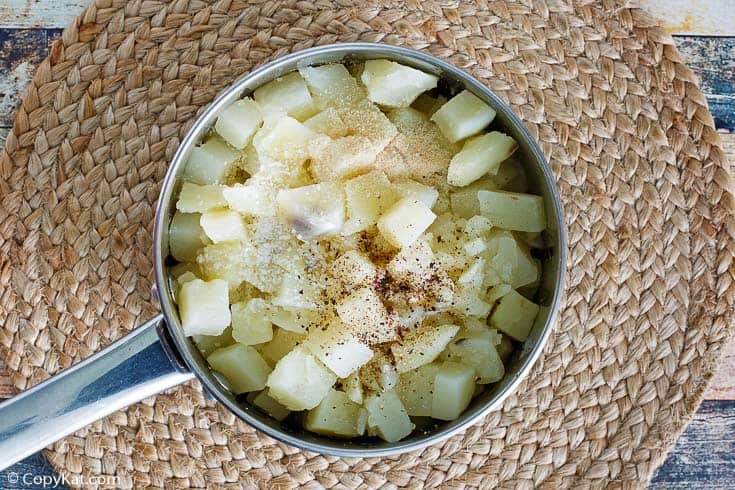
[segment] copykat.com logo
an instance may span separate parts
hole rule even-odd
[[[6,475],[7,483],[11,486],[17,488],[29,487],[38,488],[56,488],[68,486],[79,487],[111,486],[116,487],[120,484],[120,477],[113,475],[64,475],[60,474],[54,475],[41,475],[28,472],[24,473],[14,472],[8,472]],[[0,481],[0,488],[4,487]]]

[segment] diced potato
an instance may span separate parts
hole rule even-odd
[[[514,347],[511,340],[508,336],[503,335],[501,339],[501,343],[495,347],[503,363],[506,363],[514,351]]]
[[[230,323],[230,314],[227,282],[220,280],[215,280],[207,282],[197,279],[182,284],[178,298],[179,313],[183,330],[185,336],[200,335],[220,335]]]
[[[546,227],[546,219],[543,198],[536,195],[498,191],[479,191],[477,195],[479,200],[481,213],[492,221],[493,225],[508,230],[531,232],[542,232]]]
[[[366,398],[364,405],[368,413],[368,422],[369,434],[375,435],[388,442],[395,442],[402,439],[410,434],[415,427],[411,421],[397,394],[393,391],[388,391],[378,395],[372,395]]]
[[[433,272],[431,264],[434,258],[433,252],[429,244],[424,240],[416,240],[413,244],[401,250],[387,265],[386,269],[392,277],[400,280],[404,280],[414,285],[418,285],[430,278]]]
[[[470,366],[453,362],[443,362],[438,369],[434,381],[434,390],[432,402],[432,417],[441,420],[456,420],[469,405],[475,390],[475,369]]]
[[[505,368],[493,342],[490,338],[476,335],[464,337],[458,340],[449,345],[448,349],[451,354],[453,359],[458,359],[462,363],[475,369],[475,373],[478,378],[478,383],[483,384],[487,384],[496,382],[502,379],[505,373]]]
[[[380,109],[367,99],[363,99],[348,107],[338,107],[337,109],[348,130],[348,133],[369,138],[373,143],[376,154],[380,154],[393,139],[397,133],[397,129]]]
[[[176,205],[177,210],[184,213],[202,213],[215,208],[225,207],[227,204],[222,194],[222,187],[215,185],[205,185],[201,186],[184,181]]]
[[[314,133],[295,119],[286,116],[268,120],[264,123],[261,129],[257,131],[253,139],[253,144],[261,161],[266,160],[283,162],[292,165],[301,165],[309,156],[308,145],[310,140],[314,137]]]
[[[368,285],[374,280],[377,274],[377,269],[370,259],[361,252],[354,250],[350,250],[340,255],[332,264],[330,268],[333,276],[336,279],[343,285],[352,287],[353,286]]]
[[[463,246],[466,254],[471,257],[479,255],[487,249],[487,244],[484,238],[479,237],[466,242],[465,242]]]
[[[425,92],[418,96],[416,100],[411,105],[411,107],[421,112],[430,117],[441,107],[447,102],[447,99],[441,95],[435,97]]]
[[[434,379],[438,370],[438,365],[435,363],[430,363],[413,370],[401,374],[395,390],[407,412],[409,416],[431,416],[431,412],[433,399]]]
[[[288,225],[296,234],[300,240],[310,240],[323,236],[338,233],[342,227],[345,217],[343,192],[340,186],[330,181],[292,189],[283,189],[278,192],[277,201],[280,213]]]
[[[207,361],[212,368],[225,376],[233,392],[237,394],[261,390],[264,388],[271,369],[255,349],[246,345],[237,343],[230,346],[216,350],[207,357]]]
[[[376,170],[349,180],[345,184],[345,190],[347,213],[348,218],[342,229],[342,234],[347,235],[365,230],[376,223],[378,219],[399,197],[386,176],[382,171]]]
[[[378,104],[391,107],[408,107],[421,93],[436,87],[439,78],[422,71],[387,60],[367,60],[364,65],[361,79],[367,89],[369,99]]]
[[[199,266],[194,262],[183,262],[173,266],[169,268],[169,274],[174,278],[178,278],[183,274],[187,272],[191,272],[198,277],[202,275]]]
[[[396,203],[382,215],[378,221],[378,229],[385,239],[393,245],[399,248],[404,248],[409,246],[429,227],[436,217],[436,216],[426,204],[414,198],[404,198]]]
[[[244,148],[250,141],[255,132],[260,126],[262,122],[262,117],[257,104],[251,98],[244,98],[234,102],[220,112],[215,125],[215,129],[220,136],[232,146],[239,149]]]
[[[468,219],[481,214],[479,200],[477,196],[478,191],[483,190],[494,190],[499,188],[489,176],[486,176],[465,187],[452,190],[449,195],[451,210],[456,216],[463,218]]]
[[[373,358],[359,369],[358,374],[364,388],[368,391],[379,393],[391,390],[398,384],[399,375],[394,365],[392,357],[381,350],[376,350]]]
[[[220,138],[216,137],[210,137],[206,142],[193,148],[187,161],[183,174],[184,179],[201,185],[220,183],[223,177],[227,172],[229,168],[238,157],[238,153]]]
[[[322,108],[329,107],[340,107],[352,105],[365,97],[364,91],[358,86],[357,82],[343,65],[339,64],[331,64],[315,67],[305,67],[298,70],[305,80],[318,106]]]
[[[455,145],[447,141],[435,125],[423,114],[410,108],[392,110],[388,116],[390,120],[395,126],[398,132],[392,143],[399,150],[411,172],[411,177],[419,182],[433,186],[445,184],[448,165],[454,154],[460,149]]]
[[[369,347],[350,331],[351,330],[337,318],[327,322],[320,328],[311,329],[303,345],[326,366],[340,378],[345,378],[354,372],[361,366],[368,362],[373,356],[373,352]]]
[[[273,330],[270,316],[269,305],[267,301],[261,298],[253,298],[248,301],[232,304],[231,308],[232,322],[232,334],[234,339],[238,342],[245,345],[255,345],[269,342],[273,337]]]
[[[271,299],[271,303],[275,306],[290,310],[311,309],[317,307],[315,302],[317,294],[316,290],[313,284],[305,275],[294,271],[290,271],[285,274],[276,293]]]
[[[297,411],[314,408],[323,400],[336,380],[336,376],[302,346],[297,346],[282,358],[278,362],[269,377],[266,384],[269,388],[269,395],[290,410]]]
[[[439,193],[437,189],[433,187],[425,185],[410,179],[403,179],[392,184],[402,198],[411,197],[424,203],[428,208],[432,208],[438,199]]]
[[[475,215],[468,219],[465,225],[465,233],[474,236],[484,234],[492,229],[492,222],[487,218],[483,216],[479,215]],[[478,209],[479,207],[479,200],[478,202]]]
[[[485,273],[485,259],[481,257],[475,259],[470,267],[458,278],[457,282],[460,287],[466,288],[475,291],[479,293],[483,285]]]
[[[248,240],[248,235],[244,221],[239,213],[235,211],[220,209],[208,211],[202,214],[200,220],[200,225],[209,239],[214,243],[232,240]]]
[[[271,397],[268,394],[267,390],[263,390],[248,399],[250,403],[259,408],[276,420],[281,421],[288,417],[291,412],[286,408]]]
[[[491,305],[484,301],[480,296],[481,293],[477,290],[473,288],[460,287],[455,292],[453,299],[453,309],[457,312],[461,314],[481,317],[485,317],[490,313]]]
[[[353,333],[365,339],[369,344],[386,342],[397,339],[395,328],[391,325],[387,310],[374,290],[367,287],[363,287],[356,290],[336,305],[336,310],[341,320],[350,327]]]
[[[493,304],[501,298],[513,290],[512,286],[508,284],[497,284],[489,289],[485,297],[485,299],[488,303]]]
[[[328,107],[305,121],[303,124],[313,132],[323,134],[335,139],[342,137],[347,136],[347,129],[344,122],[339,115],[338,111],[332,107]]]
[[[519,242],[510,232],[492,232],[488,242],[488,252],[492,258],[488,266],[493,269],[488,276],[494,272],[501,282],[510,284],[514,289],[538,282],[540,274],[540,266],[530,255],[525,245]],[[487,283],[495,283],[490,278]]]
[[[511,291],[500,299],[489,320],[489,324],[514,339],[522,342],[525,341],[533,326],[539,311],[539,306],[524,297],[515,291]]]
[[[268,115],[284,113],[298,120],[305,120],[317,111],[315,104],[304,80],[299,73],[293,72],[270,82],[260,87],[254,91],[253,96],[263,114]]]
[[[197,252],[205,245],[210,243],[200,225],[200,214],[176,212],[173,217],[169,226],[169,244],[170,254],[177,260],[186,262],[196,260]]]
[[[453,143],[468,137],[477,134],[491,123],[497,112],[469,91],[464,90],[452,98],[432,115],[431,120],[435,122],[447,139]]]
[[[297,333],[305,333],[308,327],[312,325],[316,325],[319,321],[319,315],[315,310],[307,309],[303,309],[291,310],[277,307],[271,309],[271,321],[277,326],[285,330]]]
[[[459,326],[453,325],[425,325],[417,329],[407,332],[398,342],[391,345],[391,351],[395,360],[395,366],[399,373],[404,373],[434,361],[445,348],[459,330]]]
[[[275,366],[279,360],[294,349],[299,343],[303,341],[305,337],[305,333],[298,333],[280,328],[276,329],[272,340],[261,347],[260,352],[263,357],[271,366]]]
[[[260,182],[256,183],[248,183],[244,185],[237,185],[230,187],[222,187],[222,194],[229,207],[234,210],[245,215],[262,216],[274,216],[276,208],[276,190],[272,187]]]
[[[348,398],[355,403],[359,404],[363,404],[364,397],[362,387],[362,383],[357,373],[353,373],[346,378],[341,381],[343,391],[347,394]]]
[[[364,434],[367,424],[367,411],[358,404],[354,402],[343,392],[332,389],[315,409],[309,410],[304,419],[304,427],[308,430],[320,434],[338,437],[356,437]]]
[[[197,261],[205,279],[222,279],[226,281],[231,291],[235,291],[244,280],[264,292],[275,292],[281,284],[282,270],[271,264],[269,268],[262,266],[263,256],[256,245],[250,242],[234,241],[228,241],[206,246],[198,253]],[[280,270],[281,275],[276,274]]]
[[[412,170],[408,165],[398,148],[393,144],[389,144],[377,156],[372,166],[377,170],[382,171],[392,180],[409,179],[412,175]]]
[[[487,173],[495,174],[500,164],[514,153],[518,147],[514,139],[502,133],[496,132],[486,134],[468,139],[464,144],[461,151],[454,156],[450,163],[447,178],[448,183],[455,186],[467,186]]]
[[[314,138],[310,143],[308,148],[311,159],[310,170],[315,179],[321,182],[349,178],[368,171],[372,166],[377,154],[375,146],[368,137],[360,135],[350,135],[335,139],[325,136]]]
[[[207,356],[216,350],[231,345],[235,342],[232,336],[232,330],[228,327],[219,335],[214,336],[210,335],[194,335],[192,338],[195,344],[203,356]]]

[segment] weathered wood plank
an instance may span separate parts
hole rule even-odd
[[[641,7],[657,18],[668,31],[674,34],[718,36],[735,36],[735,9],[733,9],[732,0],[640,0]]]
[[[686,489],[695,488],[700,489],[731,489],[735,481],[735,401],[705,401],[683,434],[678,440],[674,450],[670,453],[665,463],[657,472],[650,488],[654,490]]]
[[[85,0],[1,0],[0,5],[0,25],[4,27],[19,28],[63,28],[70,24],[89,2]]]

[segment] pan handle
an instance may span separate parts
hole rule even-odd
[[[69,434],[115,411],[191,379],[195,376],[176,358],[175,352],[168,347],[159,335],[165,335],[163,315],[158,315],[141,327],[92,356],[26,391],[0,404],[0,469],[4,469]]]

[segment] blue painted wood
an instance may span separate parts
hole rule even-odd
[[[46,459],[42,453],[38,453],[0,472],[0,489],[5,490],[44,490],[52,488],[59,490],[66,490],[69,488]]]

